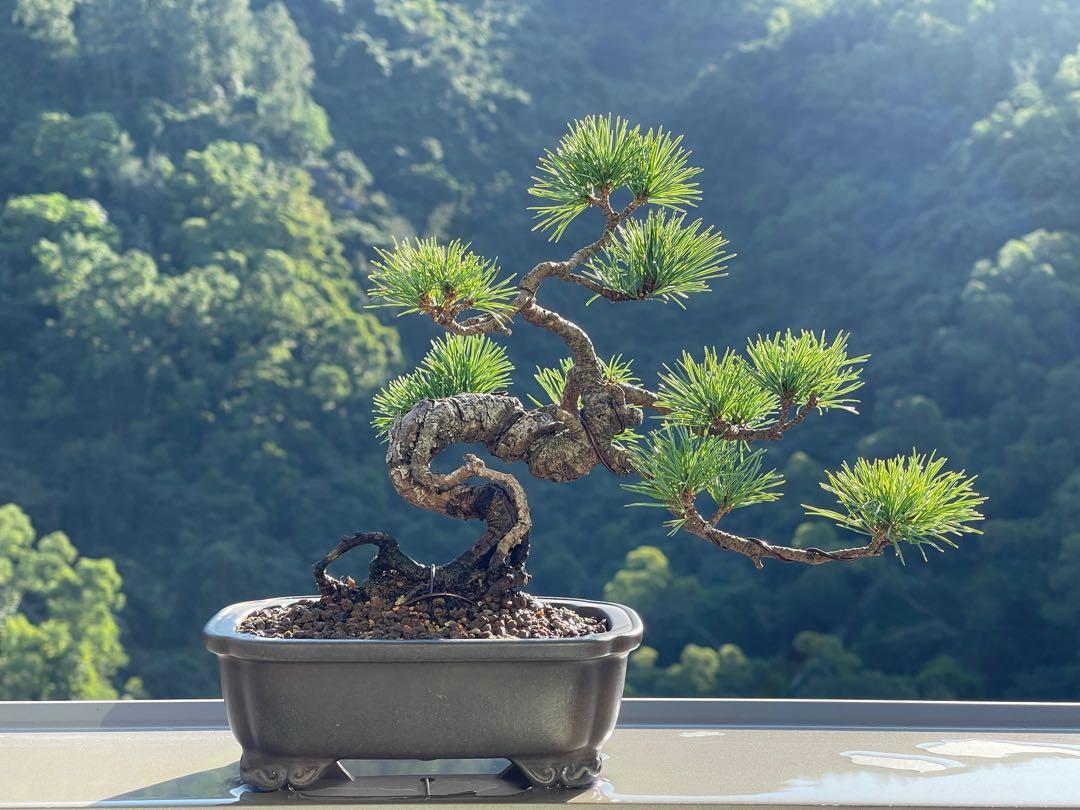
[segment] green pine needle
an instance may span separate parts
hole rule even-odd
[[[651,129],[640,137],[641,156],[627,185],[637,199],[647,199],[649,203],[663,207],[676,208],[694,205],[701,197],[698,184],[690,181],[700,173],[702,169],[685,165],[691,153],[681,148],[682,136],[674,137],[660,129],[655,132]]]
[[[546,149],[537,166],[539,173],[529,191],[533,196],[553,202],[532,208],[538,220],[534,230],[554,229],[551,238],[557,241],[573,219],[590,206],[590,198],[595,198],[603,188],[610,190],[627,184],[639,159],[638,129],[631,130],[627,121],[609,116],[590,116],[571,123],[554,152]]]
[[[661,130],[642,133],[638,125],[631,128],[627,120],[605,116],[589,116],[571,123],[554,151],[549,150],[540,158],[529,194],[551,202],[531,208],[537,220],[534,230],[551,231],[551,239],[557,241],[571,222],[603,194],[625,187],[641,202],[651,202],[664,207],[679,207],[692,204],[701,197],[697,184],[691,181],[701,170],[686,165],[690,153],[681,148],[681,138],[675,138]]]
[[[722,442],[720,446],[721,463],[716,476],[707,491],[717,506],[723,513],[754,504],[775,501],[782,495],[776,489],[784,484],[784,478],[774,470],[762,471],[765,449],[750,450],[744,442]]]
[[[450,335],[432,341],[431,348],[415,371],[390,381],[373,399],[373,424],[380,438],[385,439],[395,419],[409,411],[418,401],[448,397],[465,392],[480,393],[492,393],[508,389],[513,368],[504,348],[486,336],[467,336]]]
[[[442,246],[433,238],[396,243],[392,251],[375,248],[380,258],[373,262],[371,297],[382,301],[374,307],[395,307],[402,310],[398,315],[419,312],[425,308],[446,311],[453,317],[469,309],[496,315],[510,311],[517,291],[511,277],[500,279],[496,261],[487,260],[468,250],[469,245],[458,240]]]
[[[682,300],[692,293],[709,291],[708,282],[726,275],[727,262],[735,256],[723,250],[728,241],[721,233],[703,227],[700,219],[684,225],[684,215],[653,211],[644,221],[631,220],[623,224],[601,255],[591,258],[585,268],[585,275],[606,287],[617,290],[637,299],[653,298],[675,302],[682,306]]]
[[[676,517],[666,523],[673,533],[683,526],[687,501],[692,501],[700,492],[707,492],[722,513],[753,504],[777,500],[781,494],[775,490],[783,483],[782,477],[773,470],[762,472],[763,449],[750,452],[743,443],[728,442],[714,436],[699,435],[679,426],[664,428],[649,435],[644,443],[626,448],[633,465],[644,480],[635,483],[621,485],[627,490],[644,496],[649,500],[630,504],[634,506],[660,507],[670,510]]]
[[[665,365],[661,374],[656,405],[669,411],[664,417],[667,423],[678,425],[700,432],[707,430],[719,421],[747,428],[761,427],[777,406],[777,397],[761,387],[746,361],[729,349],[721,357],[715,349],[705,347],[703,360],[699,363],[685,350],[674,368]]]
[[[838,472],[826,471],[827,481],[820,486],[837,497],[840,511],[803,505],[809,515],[824,517],[856,532],[875,537],[883,537],[891,543],[903,561],[900,543],[916,544],[925,561],[925,545],[943,551],[941,544],[957,547],[948,535],[981,534],[968,523],[984,519],[976,508],[987,500],[973,489],[974,477],[966,477],[964,472],[942,471],[947,459],[921,455],[913,450],[910,456],[898,456],[893,459],[868,461],[860,458],[851,467],[845,462]]]
[[[828,342],[824,332],[819,336],[804,330],[797,337],[789,330],[783,334],[777,333],[770,337],[759,336],[747,346],[751,375],[760,387],[779,399],[793,404],[804,405],[813,397],[819,410],[840,409],[855,413],[858,400],[847,396],[862,387],[861,368],[855,368],[867,360],[869,356],[849,357],[847,353],[848,334],[840,331],[832,342]]]

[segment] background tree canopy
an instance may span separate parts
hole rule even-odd
[[[1080,8],[1069,0],[598,0],[461,0],[0,0],[0,258],[0,503],[16,502],[46,535],[38,541],[21,510],[0,511],[0,585],[24,593],[0,630],[2,698],[115,695],[135,675],[154,698],[214,694],[217,674],[198,637],[202,622],[229,601],[310,591],[310,564],[345,531],[392,529],[419,558],[445,559],[470,531],[416,512],[392,496],[370,421],[373,391],[422,355],[434,330],[363,306],[375,249],[412,235],[460,236],[512,273],[559,252],[532,232],[526,193],[537,157],[575,117],[610,112],[683,133],[707,194],[694,216],[720,225],[738,256],[713,295],[677,306],[585,307],[575,290],[553,291],[558,307],[589,329],[603,357],[621,353],[648,382],[685,347],[744,344],[746,336],[786,329],[849,330],[852,353],[872,355],[859,418],[839,414],[769,450],[768,462],[789,481],[782,501],[735,515],[738,530],[825,549],[846,539],[798,506],[820,500],[820,470],[860,454],[885,456],[931,446],[980,477],[988,502],[984,537],[930,563],[871,561],[836,570],[748,564],[630,513],[617,479],[599,472],[569,487],[527,481],[534,514],[534,592],[624,599],[643,613],[649,631],[629,680],[636,694],[1057,699],[1080,688],[1080,430],[1072,413],[1080,392]],[[518,369],[555,366],[561,347],[543,333],[508,345]],[[43,580],[4,580],[37,554]],[[103,606],[89,627],[77,614],[89,593]],[[574,221],[563,242],[591,242],[589,227]],[[84,662],[74,681],[64,655]],[[8,678],[17,664],[33,682]]]

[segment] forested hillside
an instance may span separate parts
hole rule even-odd
[[[872,354],[859,414],[815,418],[768,453],[788,481],[783,500],[738,514],[738,528],[783,542],[828,547],[845,539],[824,523],[806,520],[799,503],[823,503],[821,469],[853,457],[933,448],[974,473],[989,501],[984,536],[941,558],[798,569],[775,563],[760,571],[687,536],[668,537],[658,517],[622,508],[631,498],[602,470],[571,486],[527,482],[534,511],[534,592],[617,598],[641,610],[648,630],[629,682],[639,694],[1055,699],[1080,689],[1080,433],[1074,413],[1080,394],[1080,4],[1072,0],[536,0],[0,0],[0,333],[0,503],[17,503],[43,535],[63,530],[87,557],[113,559],[127,595],[118,622],[129,662],[115,649],[103,671],[117,689],[137,675],[154,698],[213,694],[217,677],[198,635],[204,621],[226,602],[310,590],[310,565],[347,530],[389,529],[420,559],[452,555],[475,530],[408,509],[390,491],[370,417],[372,391],[421,355],[433,333],[421,319],[393,319],[364,306],[373,248],[412,234],[460,237],[513,273],[592,240],[589,226],[575,224],[557,247],[532,231],[526,191],[538,155],[579,115],[610,112],[684,133],[706,194],[697,215],[723,229],[737,255],[729,276],[687,307],[590,305],[572,290],[552,291],[552,300],[588,327],[602,356],[622,352],[648,382],[685,347],[743,345],[748,336],[785,327],[852,331],[852,351]],[[509,345],[524,396],[531,368],[559,360],[557,341],[522,330]]]

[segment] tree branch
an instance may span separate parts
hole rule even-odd
[[[583,395],[595,394],[603,385],[602,367],[588,335],[583,329],[554,311],[546,309],[537,303],[536,297],[540,284],[550,276],[585,286],[607,297],[620,294],[616,291],[604,288],[573,272],[575,268],[601,250],[609,242],[618,226],[646,201],[637,197],[617,214],[610,206],[610,189],[602,189],[594,204],[599,206],[605,217],[605,227],[599,239],[573,253],[567,260],[560,262],[543,262],[537,265],[524,276],[519,284],[519,293],[514,307],[529,323],[559,335],[573,354],[574,367],[580,370],[582,376],[579,382]]]
[[[804,421],[813,408],[817,407],[818,399],[816,394],[810,396],[807,402],[801,406],[797,415],[793,418],[787,418],[793,403],[789,401],[781,403],[778,415],[777,421],[771,425],[759,428],[749,428],[729,423],[722,419],[717,418],[707,431],[711,434],[719,436],[724,439],[734,441],[774,441],[782,439],[786,432]]]
[[[618,386],[622,391],[628,403],[647,409],[662,415],[670,412],[669,409],[659,406],[656,403],[659,398],[658,394],[643,387],[634,385],[627,383],[619,383]]]
[[[750,428],[733,424],[717,417],[707,430],[708,433],[732,441],[745,441],[780,440],[785,433],[803,422],[818,403],[818,395],[811,395],[806,403],[800,407],[795,417],[787,418],[793,403],[781,404],[776,423],[764,427]],[[657,405],[660,396],[655,392],[642,387],[620,382],[619,387],[623,392],[628,403],[644,408],[661,415],[670,413],[670,409]]]
[[[769,559],[813,565],[835,562],[846,562],[872,557],[881,556],[890,543],[883,535],[874,535],[866,545],[830,551],[814,547],[799,548],[775,545],[755,537],[742,537],[717,528],[704,519],[694,504],[693,495],[688,493],[684,499],[682,514],[672,513],[684,520],[682,528],[690,533],[708,541],[719,548],[736,552],[748,557],[758,569],[763,567],[762,559]]]
[[[509,322],[515,312],[510,312],[497,314],[487,313],[471,317],[461,322],[456,320],[457,316],[468,308],[467,304],[450,307],[437,307],[425,301],[421,301],[418,308],[430,317],[437,325],[441,326],[448,332],[459,335],[478,335],[494,332],[499,332],[507,335],[511,334]]]
[[[498,314],[484,313],[459,322],[456,318],[469,307],[470,302],[463,301],[438,307],[424,301],[418,303],[419,308],[447,331],[459,335],[479,335],[492,332],[511,333],[510,322],[515,315],[521,314],[527,322],[558,334],[574,354],[575,365],[580,364],[588,376],[594,376],[589,367],[595,365],[599,370],[599,363],[587,334],[580,327],[553,311],[545,309],[536,302],[537,291],[544,280],[553,277],[583,286],[595,293],[613,301],[638,300],[632,296],[599,284],[572,271],[607,246],[619,225],[633,214],[647,200],[637,197],[619,212],[614,211],[610,204],[610,189],[601,189],[599,195],[589,201],[601,209],[605,219],[604,231],[596,241],[579,249],[564,261],[547,261],[539,263],[524,275],[518,285],[518,293],[506,312]]]
[[[593,280],[579,274],[573,273],[568,273],[559,277],[565,280],[583,286],[598,295],[614,302],[634,300],[639,300],[639,297],[630,295],[622,291],[607,287]]]

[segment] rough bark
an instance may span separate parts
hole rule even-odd
[[[866,545],[830,551],[814,547],[798,548],[773,544],[755,537],[744,537],[727,532],[716,527],[715,520],[706,520],[694,506],[692,496],[688,496],[680,516],[684,521],[682,528],[686,531],[708,541],[717,547],[744,555],[758,568],[762,568],[764,559],[774,559],[779,561],[816,565],[832,562],[848,562],[882,555],[890,544],[885,535],[874,535]]]
[[[630,424],[641,423],[641,411],[629,412],[616,396],[599,394],[576,416],[555,406],[526,410],[517,398],[505,395],[465,393],[443,399],[422,401],[395,422],[390,431],[386,461],[390,479],[396,491],[412,505],[458,519],[484,521],[486,529],[473,545],[446,565],[424,566],[402,553],[393,538],[384,533],[360,533],[346,538],[316,566],[316,581],[324,594],[344,584],[325,575],[325,568],[345,551],[360,545],[377,545],[378,551],[360,591],[367,596],[410,599],[428,593],[447,593],[478,601],[493,601],[529,582],[525,566],[530,544],[531,517],[523,487],[512,474],[492,469],[473,454],[466,454],[462,465],[446,475],[432,470],[433,461],[453,444],[482,444],[492,456],[506,462],[525,462],[533,476],[557,482],[579,479],[598,464],[629,472],[623,453],[610,445],[610,438]]]

